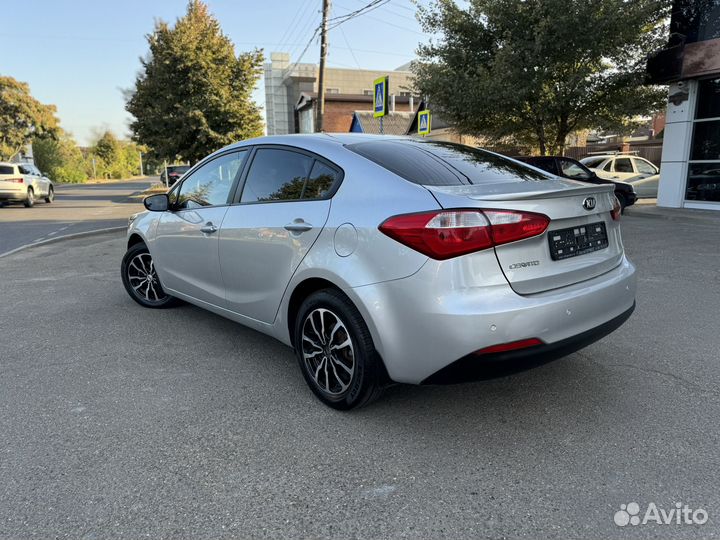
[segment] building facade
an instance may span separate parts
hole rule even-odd
[[[317,76],[318,68],[315,64],[291,63],[289,53],[272,52],[270,56],[270,61],[264,65],[264,76],[266,107],[267,135],[307,132],[312,130],[312,125],[309,120],[307,102],[317,95]],[[390,72],[358,69],[325,68],[326,108],[342,108],[341,101],[333,98],[347,96],[342,102],[357,101],[357,97],[368,96],[368,110],[372,109],[373,80],[389,74],[389,95],[407,98],[412,94],[412,74],[404,67]],[[348,128],[353,115],[350,110],[347,120]],[[326,131],[339,131],[326,124]],[[298,106],[304,111],[302,118],[299,114]]]
[[[674,0],[669,42],[666,48],[656,53],[648,62],[649,81],[653,83],[670,85],[663,140],[658,206],[720,210],[720,0]]]

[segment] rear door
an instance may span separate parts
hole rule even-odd
[[[615,180],[626,180],[637,176],[632,161],[630,157],[616,157],[614,160],[611,178]]]
[[[330,199],[342,178],[342,170],[318,156],[294,148],[281,146],[260,146],[255,149],[236,204],[230,208],[220,231],[220,266],[225,284],[228,308],[235,312],[268,324],[274,320],[287,284],[300,263],[318,237],[328,217],[331,203]]]
[[[163,214],[159,221],[152,249],[156,267],[163,286],[172,291],[183,293],[201,301],[221,307],[225,307],[225,292],[219,265],[218,234],[226,214],[236,180],[248,154],[247,149],[225,153],[202,165],[183,180],[179,188],[174,191],[172,199],[173,209]]]

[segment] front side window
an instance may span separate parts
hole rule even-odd
[[[260,148],[256,152],[246,179],[240,203],[297,200],[303,196],[303,191],[314,160],[313,158],[301,153],[275,148]]]
[[[634,159],[635,163],[638,173],[653,175],[657,174],[655,167],[651,164],[641,159]]]
[[[631,162],[629,158],[619,158],[615,160],[615,166],[614,168],[615,172],[626,173],[633,173],[634,171]]]
[[[26,165],[19,165],[18,167],[21,174],[28,175],[35,175],[34,171],[32,170],[30,166]]]
[[[244,160],[247,155],[247,150],[233,152],[214,159],[197,169],[188,177],[183,182],[179,189],[176,205],[179,209],[188,209],[227,204],[231,189]]]
[[[590,178],[591,174],[587,171],[580,165],[574,162],[568,160],[562,159],[558,161],[560,161],[560,165],[563,175],[570,178],[581,180],[586,180]]]

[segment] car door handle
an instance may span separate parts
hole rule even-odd
[[[313,226],[301,219],[297,219],[290,223],[285,225],[284,228],[291,232],[300,232],[298,233],[305,232],[311,230]]]
[[[218,227],[213,224],[211,223],[213,222],[209,222],[200,228],[200,231],[203,233],[210,234],[214,233],[218,231]]]

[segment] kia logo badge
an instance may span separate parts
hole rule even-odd
[[[583,202],[583,207],[587,210],[589,211],[594,209],[596,205],[596,199],[593,197],[587,197]]]

